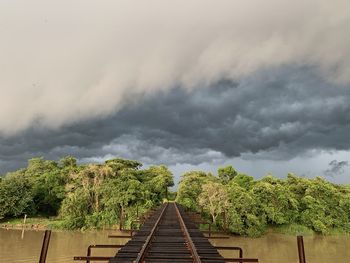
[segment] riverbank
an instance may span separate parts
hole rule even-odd
[[[16,218],[4,219],[0,220],[0,227],[6,229],[34,229],[38,230],[49,229],[64,229],[62,225],[63,221],[63,220],[60,219],[55,217],[51,218],[43,217],[35,217],[33,218],[27,218],[25,224],[23,224],[23,218]]]
[[[48,229],[55,230],[67,230],[63,224],[63,220],[57,217],[49,217],[51,218],[43,217],[36,217],[30,218],[30,217],[26,219],[25,225],[23,225],[23,218],[18,218],[4,219],[0,220],[0,228],[5,229],[23,229],[44,230]],[[268,227],[267,232],[261,236],[265,236],[269,233],[275,233],[290,236],[300,235],[307,236],[315,236],[319,235],[323,236],[344,235],[350,235],[349,233],[341,229],[332,229],[325,235],[320,234],[305,226],[296,224],[288,224],[290,225],[272,226]],[[208,230],[208,225],[201,225],[201,230]],[[117,225],[113,227],[108,227],[108,229],[113,230],[119,230]],[[216,227],[212,227],[212,231],[220,231]]]
[[[336,228],[331,229],[325,234],[319,233],[314,231],[314,230],[303,225],[295,224],[285,224],[287,225],[272,226],[268,226],[265,233],[260,236],[256,236],[257,239],[267,235],[268,234],[280,234],[288,236],[295,236],[299,235],[306,236],[328,236],[345,235],[349,235],[350,237],[350,233],[342,229]],[[209,229],[208,225],[206,224],[204,225],[200,225],[200,230],[204,231],[208,231]],[[220,232],[223,230],[213,226],[212,225],[211,230],[215,232],[216,231]],[[231,234],[229,235],[239,237],[241,236],[238,234]],[[244,235],[240,237],[248,237],[250,236],[244,236]],[[251,238],[255,238],[256,237],[249,237]]]
[[[5,229],[10,229],[19,230],[23,229],[44,230],[48,229],[55,230],[69,230],[64,225],[64,220],[60,218],[56,217],[49,217],[51,218],[43,217],[27,217],[26,220],[25,224],[23,224],[23,218],[17,218],[1,219],[0,222],[0,228]],[[120,225],[116,225],[111,227],[105,228],[105,230],[118,230]]]
[[[325,234],[318,233],[311,229],[303,225],[293,224],[290,224],[286,225],[274,226],[269,227],[268,233],[269,232],[287,235],[294,235],[292,236],[299,235],[308,236],[317,235],[324,236],[345,235],[350,235],[350,233],[342,229],[337,228],[329,229],[327,233]]]

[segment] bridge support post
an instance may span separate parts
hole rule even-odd
[[[40,256],[39,263],[45,263],[46,261],[47,254],[50,240],[51,234],[51,230],[46,230],[45,233],[42,246],[41,254]]]
[[[123,207],[121,207],[120,216],[119,230],[123,230],[123,225],[124,215],[124,211]]]
[[[305,252],[304,247],[303,236],[297,236],[297,241],[298,251],[299,259],[299,263],[306,263]]]

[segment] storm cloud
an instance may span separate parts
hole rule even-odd
[[[350,149],[350,115],[350,90],[348,86],[331,83],[311,67],[286,66],[276,69],[262,70],[248,77],[242,78],[238,81],[223,79],[210,86],[204,86],[187,91],[178,86],[170,90],[147,95],[135,102],[131,102],[111,116],[65,126],[58,129],[48,129],[40,126],[32,128],[11,137],[3,137],[0,141],[0,154],[3,170],[7,170],[13,166],[24,165],[26,159],[35,156],[57,159],[67,154],[75,155],[83,162],[100,161],[117,156],[139,160],[148,164],[161,163],[170,165],[181,164],[222,163],[229,158],[238,157],[249,159],[286,160],[305,155],[313,155],[321,151],[346,151]]]
[[[50,1],[36,0],[28,2],[14,0],[0,2],[0,173],[25,166],[27,159],[38,156],[56,160],[68,154],[76,156],[80,162],[96,162],[117,156],[139,160],[147,164],[189,165],[222,164],[233,158],[241,160],[268,160],[273,163],[324,154],[345,153],[350,157],[350,38],[348,32],[350,24],[350,3],[344,0],[315,0],[307,1],[265,0],[263,9],[257,1],[237,0],[202,1],[192,0],[171,2],[156,0],[142,2],[130,0],[89,2],[85,1]],[[326,166],[333,158],[329,160],[321,159]]]
[[[329,167],[331,167],[324,172],[326,176],[330,176],[333,177],[337,175],[343,174],[345,172],[345,168],[350,165],[349,164],[348,161],[341,161],[333,160],[329,163]]]
[[[136,102],[145,96],[179,87],[188,91],[200,87],[212,86],[222,79],[235,81],[262,69],[292,64],[313,66],[326,79],[335,83],[348,83],[350,74],[350,40],[348,32],[350,21],[350,3],[345,0],[313,0],[309,1],[265,0],[262,7],[258,1],[232,0],[209,1],[189,0],[171,2],[158,0],[144,2],[127,0],[90,2],[86,1],[46,1],[42,0],[26,1],[0,1],[0,70],[1,74],[0,83],[0,133],[4,136],[10,136],[35,126],[56,129],[85,120],[105,118],[113,115],[131,102]],[[242,149],[233,150],[230,146],[225,152],[235,154]]]

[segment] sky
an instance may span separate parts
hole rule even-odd
[[[335,183],[350,183],[350,34],[350,2],[345,0],[297,0],[293,1],[281,0],[179,0],[175,1],[153,0],[146,1],[122,0],[101,1],[71,0],[2,0],[0,7],[0,174],[26,166],[27,159],[40,156],[56,160],[66,155],[74,155],[81,163],[98,162],[117,157],[139,160],[147,166],[162,164],[168,165],[178,181],[182,173],[189,170],[203,170],[215,173],[219,166],[232,165],[239,171],[259,178],[267,174],[283,177],[289,172],[308,177],[321,176]]]

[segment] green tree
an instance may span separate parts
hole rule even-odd
[[[89,205],[93,211],[98,212],[100,209],[100,195],[99,190],[103,183],[105,179],[111,177],[113,173],[113,171],[111,167],[104,165],[99,165],[91,164],[86,166],[77,173],[71,175],[73,179],[74,177],[75,187],[72,188],[75,189],[82,187],[89,195]]]
[[[64,221],[64,226],[69,229],[79,229],[83,228],[86,224],[86,218],[91,210],[90,203],[90,197],[89,192],[85,189],[81,188],[77,188],[74,192],[68,194],[68,195],[64,200],[61,207],[60,214]]]
[[[205,173],[201,171],[191,171],[182,175],[182,178],[179,184],[176,201],[180,204],[187,208],[196,211],[200,210],[197,202],[198,198],[202,191],[202,185],[210,181],[215,181],[215,177],[213,175]]]
[[[214,182],[212,182],[212,181],[202,185],[202,191],[200,195],[198,197],[198,201],[199,205],[209,212],[212,218],[212,223],[216,224],[217,217],[228,209],[230,205],[228,195],[226,189],[222,184]]]
[[[67,167],[77,167],[77,159],[75,157],[71,156],[66,156],[59,161],[60,166],[64,168]]]
[[[112,159],[105,161],[105,164],[112,169],[115,174],[117,175],[121,172],[126,169],[137,170],[141,168],[143,164],[137,161],[117,158],[116,159]]]
[[[293,222],[298,211],[298,202],[295,197],[283,183],[279,180],[271,176],[267,176],[261,180],[256,183],[252,188],[252,192],[256,199],[260,208],[261,212],[265,214],[268,224],[275,224],[279,225]]]
[[[60,207],[61,203],[65,196],[65,191],[66,177],[61,173],[61,169],[56,162],[49,160],[45,160],[42,158],[33,158],[28,161],[28,166],[25,170],[25,177],[30,181],[32,188],[33,198],[37,212],[39,213],[51,215],[56,215]]]
[[[258,236],[262,235],[265,231],[267,226],[266,217],[264,213],[260,209],[258,201],[255,195],[250,191],[240,186],[232,180],[228,186],[228,190],[231,206],[229,210],[228,219],[228,225],[231,232],[242,235],[254,236]]]
[[[124,215],[128,213],[128,209],[132,207],[141,206],[145,204],[148,200],[143,199],[144,193],[144,188],[140,181],[137,180],[137,178],[131,175],[124,174],[116,178],[112,178],[108,180],[103,186],[100,191],[103,197],[101,201],[107,214],[108,222],[111,223],[112,221],[119,222],[124,219]]]
[[[33,195],[30,181],[24,176],[24,172],[25,171],[21,170],[16,172],[7,174],[5,178],[1,180],[0,185],[0,218],[5,217],[15,217],[20,216],[24,214],[33,214],[35,211],[33,199]]]
[[[230,165],[222,168],[220,168],[218,170],[218,176],[222,183],[226,184],[230,181],[238,174],[236,170]]]
[[[327,234],[331,228],[340,228],[349,231],[350,229],[349,220],[349,210],[346,211],[347,205],[343,206],[348,202],[346,200],[348,196],[337,187],[321,178],[318,177],[309,181],[308,187],[305,191],[304,195],[301,199],[301,210],[300,222],[305,225],[312,228],[316,231],[325,234]]]
[[[242,187],[248,190],[249,189],[254,185],[254,178],[245,174],[239,173],[234,177],[232,181]]]
[[[168,188],[174,186],[173,176],[169,169],[166,166],[163,165],[159,166],[153,166],[149,167],[146,171],[146,173],[149,173],[152,177],[148,185],[154,189],[154,192],[159,193],[159,199],[168,198]]]

